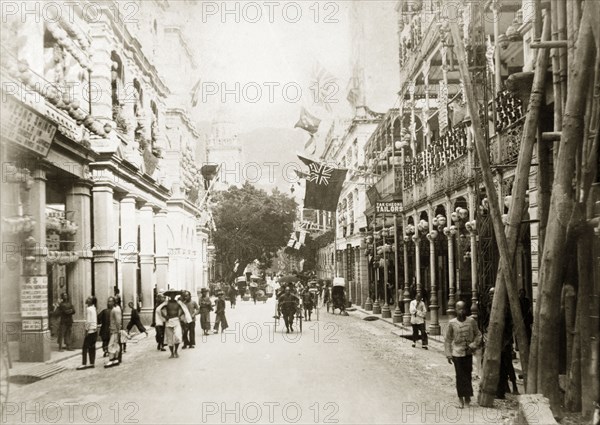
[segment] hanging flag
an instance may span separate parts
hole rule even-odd
[[[353,72],[352,76],[349,80],[347,87],[347,100],[353,108],[357,108],[359,106],[365,106],[360,104],[364,102],[362,102],[362,80],[361,75],[362,75],[360,63],[357,59],[353,67]]]
[[[201,79],[199,79],[195,85],[193,87],[191,91],[191,101],[192,107],[196,107],[198,103],[200,91],[201,83]]]
[[[311,137],[305,142],[304,151],[309,155],[314,155],[316,151],[317,146],[315,137],[311,133]]]
[[[334,212],[336,211],[343,184],[346,178],[347,169],[336,169],[325,164],[319,163],[299,155],[299,159],[305,163],[309,168],[309,175],[306,180],[306,187],[304,203],[304,208],[315,209]]]
[[[332,97],[337,91],[337,78],[328,72],[318,61],[313,68],[310,88],[314,95],[314,103],[318,104],[324,107],[328,112],[332,111],[331,103],[337,103],[337,100]]]
[[[374,206],[377,201],[379,198],[379,193],[377,187],[374,185],[367,190],[366,194],[368,199],[371,206]]]
[[[302,107],[301,114],[299,120],[295,125],[294,128],[301,128],[303,129],[312,135],[316,133],[318,130],[319,125],[321,121],[319,118],[309,113],[306,108]]]

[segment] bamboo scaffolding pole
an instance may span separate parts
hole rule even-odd
[[[562,108],[564,111],[567,95],[567,75],[568,71],[567,48],[567,44],[559,49],[560,78],[561,88],[561,96]],[[566,25],[567,21],[566,10],[566,2],[571,0],[557,0],[557,38],[561,41],[567,41],[567,32]]]
[[[560,296],[564,273],[564,265],[563,260],[566,254],[567,232],[575,204],[575,196],[572,186],[577,150],[583,137],[583,115],[587,97],[585,96],[594,58],[594,41],[592,33],[590,11],[586,3],[585,9],[589,12],[583,14],[578,40],[578,45],[573,63],[570,68],[572,75],[572,85],[569,90],[564,117],[564,126],[558,158],[555,164],[555,171],[549,214],[553,219],[548,222],[540,272],[541,292],[536,308],[536,312],[533,343],[537,345],[532,351],[532,358],[537,357],[538,366],[543,363],[544,367],[538,367],[535,371],[535,375],[531,374],[530,380],[536,379],[536,391],[542,393],[549,398],[551,405],[557,412],[560,408],[560,393],[558,380],[559,370],[559,359],[557,349],[560,335],[556,332],[560,324],[560,318],[557,313],[560,309]]]
[[[562,129],[562,117],[563,113],[562,100],[562,88],[560,78],[560,67],[559,48],[553,48],[550,53],[552,64],[553,87],[554,101],[554,131],[559,133]],[[551,0],[551,6],[550,10],[551,18],[551,38],[552,42],[558,42],[558,0]],[[553,152],[554,162],[556,162],[559,149],[559,143],[555,143]]]
[[[492,407],[499,377],[501,345],[504,326],[504,312],[507,294],[511,310],[519,347],[525,353],[522,360],[523,372],[527,372],[529,348],[518,297],[517,283],[512,277],[512,266],[516,249],[516,241],[525,199],[525,191],[519,199],[520,191],[516,191],[517,199],[513,198],[513,203],[508,230],[509,234],[515,241],[511,250],[502,221],[498,196],[494,183],[479,114],[479,106],[473,90],[473,85],[467,64],[467,60],[463,42],[460,36],[456,20],[450,19],[450,27],[461,76],[464,82],[467,103],[471,117],[474,134],[474,140],[482,171],[482,175],[490,207],[490,212],[500,254],[500,270],[496,285],[488,331],[489,337],[484,359],[484,370],[479,395],[479,404],[484,407]],[[518,168],[525,170],[526,178],[515,181],[515,187],[523,185],[528,180],[529,168],[537,126],[537,114],[532,111],[536,103],[540,104],[543,90],[534,90],[541,83],[543,89],[546,68],[543,61],[548,61],[545,49],[538,54],[538,65],[532,93],[533,102],[530,102],[530,108],[526,122],[527,128],[532,127],[534,131],[530,138],[530,143],[521,143]],[[549,38],[549,25],[546,19],[544,34]],[[527,154],[525,150],[529,150],[529,159],[525,168],[522,157],[527,161]]]

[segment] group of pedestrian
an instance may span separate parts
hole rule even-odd
[[[457,316],[449,321],[444,341],[445,351],[448,363],[454,365],[456,380],[456,388],[458,396],[459,407],[469,406],[473,395],[472,379],[473,355],[481,344],[482,336],[477,323],[473,317],[467,316],[467,307],[463,301],[458,301],[455,306]],[[413,333],[412,337],[413,341],[412,347],[416,347],[417,340],[421,339],[423,349],[428,349],[428,336],[426,330],[426,323],[427,307],[420,292],[417,291],[414,299],[410,302],[409,309]]]
[[[483,348],[482,335],[476,320],[467,314],[467,304],[463,301],[458,301],[455,306],[456,317],[449,321],[444,340],[445,352],[448,362],[454,366],[459,407],[469,406],[473,395],[472,377],[473,365],[473,356]],[[514,394],[518,394],[515,370],[512,363],[513,353],[513,324],[509,309],[505,313],[505,322],[502,346],[499,380],[495,397],[501,399],[505,398],[505,393],[510,392],[509,381],[512,385]],[[409,307],[413,332],[412,338],[413,340],[412,347],[416,347],[417,340],[421,339],[423,348],[428,349],[428,339],[425,327],[425,320],[428,308],[422,298],[421,293],[417,292]],[[531,304],[525,294],[525,290],[520,290],[520,303],[528,338],[531,334],[530,328],[532,323]],[[494,293],[493,288],[489,291],[489,307],[490,309]]]
[[[182,349],[194,349],[196,344],[196,317],[200,316],[200,325],[204,335],[209,335],[211,327],[210,312],[216,309],[213,332],[217,334],[220,328],[222,332],[229,327],[225,314],[225,307],[224,292],[219,289],[216,293],[217,298],[214,305],[207,289],[202,288],[199,302],[192,300],[190,291],[170,291],[159,293],[156,298],[157,306],[154,311],[154,318],[156,333],[157,350],[166,351],[165,346],[169,348],[171,358],[179,358],[179,347],[183,343]]]

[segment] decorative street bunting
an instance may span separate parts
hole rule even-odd
[[[299,120],[294,127],[303,129],[313,136],[318,130],[321,120],[317,117],[308,112],[306,108],[302,107],[300,116]]]

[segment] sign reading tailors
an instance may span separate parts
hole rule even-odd
[[[400,202],[377,202],[375,206],[376,208],[376,213],[385,213],[398,214],[402,212],[402,203]]]
[[[40,114],[22,103],[11,96],[5,96],[2,102],[2,119],[0,125],[0,130],[2,138],[26,148],[34,152],[43,156],[47,155],[54,137],[57,127],[54,123],[46,119]]]

